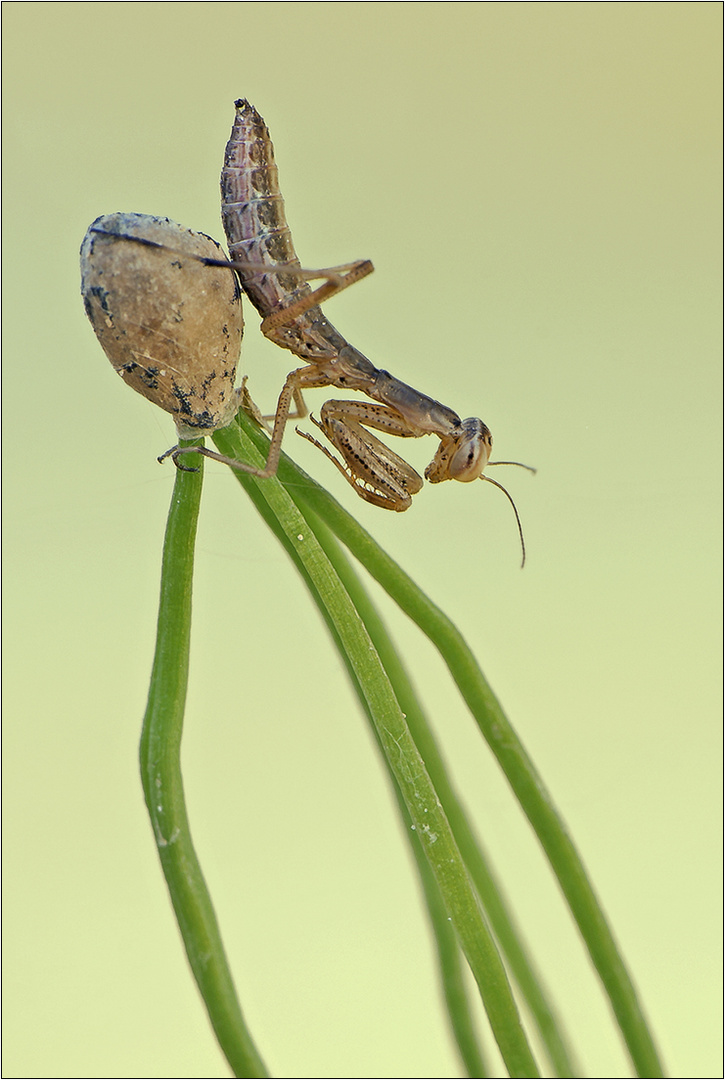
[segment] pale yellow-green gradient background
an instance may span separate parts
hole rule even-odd
[[[319,453],[289,432],[285,446],[344,502],[462,628],[567,818],[628,960],[673,1077],[720,1077],[718,901],[718,360],[718,101],[720,5],[713,3],[208,3],[6,3],[5,20],[5,707],[5,1077],[219,1077],[227,1075],[182,953],[143,806],[135,756],[153,648],[161,545],[174,468],[154,460],[175,439],[170,419],[124,387],[103,356],[80,306],[77,252],[86,227],[99,214],[122,210],[165,215],[220,238],[218,175],[237,96],[248,96],[270,125],[297,250],[308,267],[370,256],[377,273],[329,305],[334,323],[377,364],[493,429],[497,456],[535,463],[540,473],[496,472],[518,501],[530,556],[524,573],[508,503],[490,485],[428,485],[404,516],[363,505]],[[461,1074],[444,1024],[417,884],[375,751],[327,636],[295,575],[224,467],[208,466],[198,546],[191,684],[183,755],[190,813],[246,1015],[270,1070],[279,1077],[453,1077]],[[605,1003],[532,836],[434,652],[389,604],[384,607],[413,668],[465,798],[496,861],[579,1053],[581,1076],[630,1075]],[[255,398],[268,409],[293,359],[263,340],[250,308],[242,362]],[[435,450],[431,439],[403,447],[421,472]]]

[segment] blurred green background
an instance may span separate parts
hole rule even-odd
[[[95,216],[119,210],[161,214],[220,238],[218,178],[236,96],[248,96],[269,123],[298,254],[307,267],[371,257],[377,273],[328,305],[332,321],[377,364],[493,430],[497,456],[535,464],[540,472],[497,471],[518,503],[530,556],[523,573],[511,508],[490,485],[428,485],[404,516],[364,505],[316,450],[288,432],[285,448],[349,507],[464,631],[568,821],[628,959],[672,1076],[720,1077],[719,758],[719,130],[719,3],[4,3],[5,38],[5,1064],[5,1077],[218,1077],[228,1075],[187,969],[144,810],[135,756],[153,649],[161,546],[174,469],[154,459],[175,440],[171,419],[123,387],[98,347],[79,300],[78,245]],[[444,1022],[414,875],[375,751],[326,634],[292,570],[224,467],[208,466],[199,539],[185,769],[190,815],[248,1021],[273,1075],[292,1077],[449,1077],[460,1075]],[[607,1008],[531,834],[435,654],[396,610],[383,605],[427,701],[461,791],[499,868],[576,1044],[583,1076],[630,1075]],[[294,359],[263,340],[250,307],[242,362],[255,399],[268,411]],[[422,472],[435,447],[424,439],[402,450]]]

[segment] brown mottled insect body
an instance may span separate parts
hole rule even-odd
[[[365,414],[365,407],[351,402],[356,428],[355,438],[350,440],[340,435],[345,413],[343,403],[336,403],[334,424],[329,410],[321,428],[348,464],[346,475],[351,483],[359,464],[364,427],[372,427],[409,438],[431,433],[446,441],[467,439],[467,457],[474,456],[481,472],[490,454],[490,433],[480,421],[466,423],[452,410],[378,369],[345,339],[323,315],[308,284],[289,271],[300,267],[285,214],[272,143],[265,122],[247,100],[238,100],[232,133],[227,145],[221,179],[223,221],[227,239],[242,286],[263,318],[262,329],[272,340],[294,352],[312,366],[289,374],[277,411],[277,423],[285,424],[287,416],[282,413],[294,393],[309,387],[328,385],[362,392],[391,411],[384,426],[379,405]],[[354,485],[363,498],[368,498],[381,442],[369,435],[370,460],[364,470],[367,482]],[[432,480],[470,477],[444,472],[432,462]],[[380,458],[381,480],[386,488],[390,462]],[[404,510],[410,502],[394,507],[386,492],[383,505]],[[336,290],[334,281],[320,288],[332,295]],[[445,461],[454,460],[455,452],[450,452]],[[400,461],[397,455],[391,454],[391,460]]]
[[[345,340],[321,312],[319,303],[372,270],[371,264],[351,264],[346,275],[337,282],[331,278],[313,293],[308,284],[299,282],[300,265],[286,219],[272,143],[265,122],[250,103],[242,99],[235,102],[236,118],[226,150],[221,180],[222,216],[229,247],[244,290],[263,317],[262,330],[274,342],[292,351],[311,366],[289,373],[279,399],[267,464],[261,475],[270,475],[276,468],[285,424],[293,397],[300,415],[306,415],[301,396],[302,389],[327,385],[360,391],[377,403],[329,402],[322,407],[319,421],[312,419],[344,459],[342,464],[325,446],[307,432],[297,431],[325,453],[363,499],[397,512],[407,509],[423,482],[418,473],[367,429],[375,429],[404,438],[435,434],[441,442],[424,475],[429,481],[491,479],[482,475],[492,450],[492,434],[479,418],[461,419],[454,411],[378,368]],[[509,494],[503,489],[512,504],[524,547],[518,515]]]
[[[205,264],[205,260],[222,261],[225,254],[215,241],[164,218],[128,213],[118,213],[98,218],[89,228],[81,248],[81,287],[86,313],[111,364],[127,384],[173,416],[182,437],[208,432],[229,424],[238,406],[238,394],[234,386],[243,330],[240,289],[230,268]]]

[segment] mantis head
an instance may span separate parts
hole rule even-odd
[[[441,442],[433,460],[424,472],[426,477],[432,484],[453,478],[464,483],[480,478],[488,462],[492,448],[492,438],[490,430],[480,419],[472,417],[464,420],[452,431],[441,438]]]

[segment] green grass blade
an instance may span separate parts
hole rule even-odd
[[[393,774],[389,769],[403,821],[404,834],[411,844],[416,862],[437,948],[442,987],[452,1031],[468,1076],[478,1078],[492,1075],[485,1061],[477,1039],[461,965],[460,949],[449,923],[444,903],[429,867],[417,833],[411,829],[411,821]],[[346,555],[332,534],[316,515],[307,510],[306,518],[357,610],[380,658],[412,735],[439,797],[441,793],[437,766],[443,767],[440,758],[422,751],[421,730],[430,733],[427,721],[410,679],[400,659],[381,617]],[[460,807],[454,795],[452,800],[441,802],[470,873],[470,866],[452,823],[449,811]]]
[[[379,747],[391,781],[403,823],[403,835],[411,847],[419,875],[438,955],[442,987],[452,1032],[468,1077],[482,1078],[491,1075],[476,1036],[468,995],[463,975],[460,949],[439,890],[402,795],[382,749],[367,701],[347,655],[339,640],[329,614],[299,556],[260,492],[259,486],[249,477],[237,472],[237,477],[259,512],[291,558],[306,584],[328,627],[345,666],[353,687]],[[358,611],[387,672],[399,703],[405,694],[407,677],[399,677],[393,658],[397,659],[393,645],[349,561],[335,539],[317,517],[308,512],[305,517]],[[414,697],[414,692],[408,681],[408,698]],[[409,720],[410,716],[403,706],[403,712]],[[226,445],[222,435],[221,444]]]
[[[578,1075],[562,1027],[547,997],[503,892],[455,791],[429,723],[411,680],[391,640],[378,612],[355,571],[325,525],[308,510],[306,515],[353,601],[380,656],[449,822],[460,850],[506,961],[537,1026],[556,1076],[573,1077]]]
[[[161,863],[191,968],[206,1006],[217,1040],[236,1077],[264,1077],[269,1076],[246,1026],[230,974],[214,910],[193,845],[185,805],[180,762],[181,739],[188,678],[194,548],[203,474],[202,467],[196,473],[177,471],[164,544],[156,649],[140,748],[141,775],[146,802]]]

